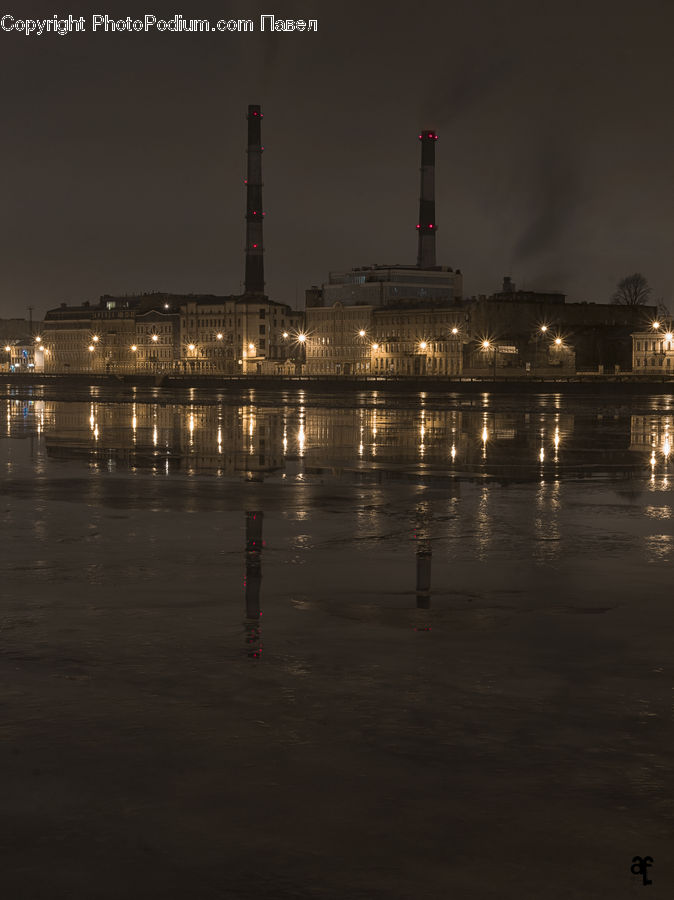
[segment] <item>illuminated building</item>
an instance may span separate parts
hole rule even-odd
[[[674,330],[670,321],[654,321],[650,328],[632,334],[632,371],[637,374],[644,375],[666,375],[671,376],[674,372]]]

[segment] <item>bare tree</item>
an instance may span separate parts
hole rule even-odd
[[[651,298],[652,290],[645,276],[637,272],[620,280],[614,293],[610,301],[615,304],[629,306],[637,306],[646,305]]]

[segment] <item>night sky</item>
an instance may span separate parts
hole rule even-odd
[[[438,262],[462,269],[465,295],[493,292],[507,273],[522,287],[566,291],[570,299],[606,302],[618,278],[639,269],[674,312],[672,113],[674,4],[670,0],[557,2],[534,0],[386,3],[312,3],[305,4],[121,3],[61,7],[57,14],[85,15],[87,34],[25,36],[0,32],[3,95],[1,316],[38,315],[60,302],[78,303],[101,295],[148,291],[238,293],[243,275],[246,106],[263,104],[266,288],[272,298],[302,308],[305,287],[327,280],[328,271],[375,263],[415,263],[420,126],[437,128]],[[318,18],[316,34],[91,34],[91,13],[142,15],[257,19],[260,11],[286,18]],[[55,4],[19,3],[3,7],[16,18],[52,16]]]

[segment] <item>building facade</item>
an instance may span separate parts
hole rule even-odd
[[[460,304],[450,305],[445,303],[409,305],[403,304],[386,307],[346,305],[338,301],[330,307],[308,307],[306,313],[306,373],[312,375],[457,375],[462,373],[463,347],[467,332],[466,312]]]
[[[674,330],[671,322],[660,323],[656,321],[651,327],[649,331],[644,330],[632,334],[632,369],[634,373],[646,375],[672,375],[674,371]]]
[[[306,291],[306,306],[333,306],[337,301],[345,305],[368,305],[374,307],[382,307],[412,300],[417,302],[436,301],[454,302],[462,297],[463,285],[461,272],[446,266],[435,266],[431,268],[421,268],[410,266],[374,266],[355,268],[346,272],[331,272],[327,283],[320,288],[314,287]]]
[[[79,307],[62,306],[47,313],[41,335],[44,346],[45,370],[51,372],[95,372],[99,373],[152,372],[196,372],[216,374],[238,374],[268,370],[270,364],[287,368],[302,358],[303,314],[265,297],[224,297],[197,295],[148,294],[130,297],[102,297],[97,305],[86,303]]]

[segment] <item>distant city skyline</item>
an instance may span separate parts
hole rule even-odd
[[[608,302],[620,277],[641,270],[667,305],[674,296],[674,268],[671,255],[672,122],[667,110],[674,65],[668,45],[674,12],[665,0],[646,0],[637,13],[628,3],[598,0],[559,9],[524,0],[485,12],[462,0],[445,9],[411,15],[372,6],[311,4],[320,29],[315,34],[44,35],[37,39],[0,32],[4,81],[13,85],[4,102],[1,317],[27,316],[31,305],[36,319],[61,302],[76,304],[105,295],[146,292],[237,294],[243,288],[245,231],[246,108],[252,102],[263,107],[266,290],[271,299],[302,309],[305,288],[327,281],[328,273],[368,264],[415,264],[419,181],[418,128],[437,128],[437,263],[462,269],[465,296],[496,292],[507,274],[522,288],[565,291],[569,299]],[[222,16],[222,8],[206,1],[198,14]],[[54,10],[39,2],[32,14],[52,16]]]

